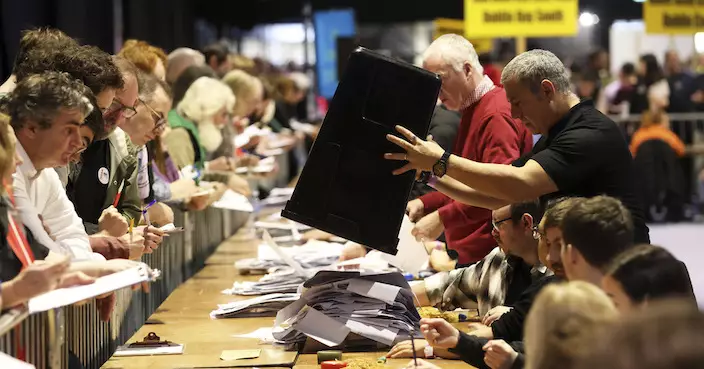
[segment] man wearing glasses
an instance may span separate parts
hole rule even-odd
[[[93,234],[99,231],[107,231],[110,235],[118,237],[124,235],[131,220],[138,224],[141,213],[141,203],[137,182],[137,165],[136,150],[131,150],[131,144],[127,134],[120,127],[137,114],[136,107],[138,103],[138,93],[137,68],[123,58],[113,57],[113,61],[120,71],[124,82],[124,87],[116,93],[110,105],[101,107],[107,139],[93,142],[82,154],[81,163],[72,169],[70,181],[67,191],[79,215],[83,219],[88,233]]]
[[[129,137],[136,150],[137,150],[138,166],[137,182],[139,190],[139,195],[142,200],[146,200],[150,196],[149,161],[146,144],[153,140],[163,132],[167,123],[166,115],[171,108],[172,102],[168,85],[153,75],[139,71],[138,76],[140,95],[134,116],[122,123],[119,128],[123,130]],[[173,222],[173,214],[168,206],[158,204],[149,208],[152,212],[148,219],[155,225],[163,225]]]
[[[443,310],[450,311],[456,308],[478,308],[483,324],[490,325],[505,313],[512,310],[505,306],[512,306],[517,309],[521,306],[526,294],[534,284],[548,273],[547,268],[540,263],[538,256],[538,239],[537,227],[542,217],[543,210],[538,201],[531,201],[507,206],[493,211],[491,221],[492,234],[498,246],[491,251],[485,258],[470,266],[436,274],[413,286],[413,290],[421,306],[435,306]],[[413,353],[405,349],[406,344],[401,342],[389,352],[391,357],[406,357]],[[509,319],[497,325],[497,330],[502,331],[498,326],[513,320]],[[422,350],[422,346],[416,341],[416,350]],[[515,315],[526,311],[522,310],[511,314]]]

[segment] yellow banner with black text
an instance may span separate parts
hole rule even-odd
[[[704,0],[648,0],[643,5],[643,16],[646,27],[646,33],[653,34],[693,34],[699,32],[704,32]]]
[[[463,20],[443,18],[434,19],[434,31],[433,40],[445,34],[454,34],[465,35],[465,30],[464,28],[465,24]],[[489,38],[482,39],[468,39],[473,45],[477,53],[481,54],[491,52],[493,49],[493,39]]]
[[[573,36],[577,34],[578,26],[578,0],[465,0],[465,35],[469,38],[514,37],[548,37]]]

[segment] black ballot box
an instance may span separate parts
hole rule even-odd
[[[404,151],[386,139],[387,133],[399,136],[394,125],[402,125],[420,137],[426,137],[442,81],[437,75],[407,63],[389,58],[360,47],[352,52],[319,133],[290,200],[282,212],[284,217],[319,229],[387,253],[396,254],[398,236],[410,191],[414,181],[415,171],[396,176],[391,173],[406,162],[385,160],[384,153]]]

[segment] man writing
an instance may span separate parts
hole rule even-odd
[[[543,50],[532,50],[517,56],[503,70],[502,79],[511,107],[512,117],[521,119],[529,130],[543,135],[530,154],[510,166],[482,163],[446,153],[436,143],[423,141],[401,126],[396,128],[408,141],[389,134],[388,139],[407,152],[386,154],[387,159],[408,162],[393,173],[398,174],[411,170],[432,171],[435,176],[429,180],[437,189],[459,201],[481,207],[495,209],[508,204],[538,197],[543,201],[565,196],[590,197],[605,194],[620,199],[632,215],[635,227],[634,242],[649,243],[648,229],[645,223],[641,206],[636,195],[633,171],[633,161],[626,141],[616,124],[593,107],[590,102],[581,102],[570,90],[568,77],[563,64],[554,54]]]
[[[537,225],[542,216],[542,208],[536,200],[504,207],[492,212],[492,234],[499,246],[481,261],[471,266],[437,274],[428,278],[422,283],[413,285],[413,291],[420,306],[438,306],[444,310],[450,311],[456,308],[473,308],[478,306],[482,323],[488,326],[505,314],[516,309],[512,314],[523,317],[533,298],[524,297],[534,283],[550,273],[539,259]],[[405,341],[396,345],[386,356],[394,358],[412,356],[412,346],[410,341]],[[426,344],[416,341],[415,346],[417,352],[422,352]],[[499,324],[509,325],[507,320]],[[497,331],[509,330],[497,328]]]

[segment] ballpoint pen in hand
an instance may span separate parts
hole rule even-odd
[[[134,222],[134,218],[130,219],[129,233],[130,237],[130,244],[134,243],[133,242],[133,234]]]
[[[409,332],[411,341],[413,357],[414,366],[416,369],[418,365],[417,360],[417,355],[415,347],[414,338],[414,331],[412,328]]]

